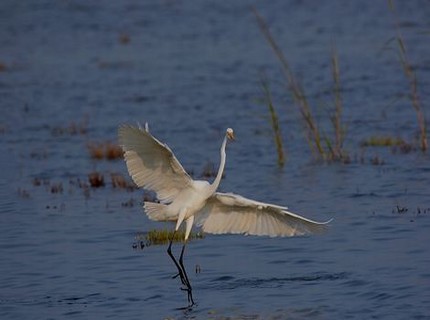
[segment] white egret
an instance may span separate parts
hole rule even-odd
[[[193,224],[201,227],[205,233],[219,234],[229,233],[277,237],[275,236],[287,237],[310,234],[323,231],[329,221],[323,223],[314,221],[288,211],[286,207],[251,200],[237,194],[217,192],[224,170],[226,158],[226,145],[228,140],[234,139],[234,131],[228,127],[220,149],[221,157],[218,173],[211,184],[206,181],[192,179],[183,168],[169,147],[150,134],[147,124],[144,128],[122,125],[119,129],[119,142],[123,149],[128,172],[137,186],[154,191],[161,203],[151,202],[144,202],[144,210],[150,219],[158,221],[176,221],[175,233],[184,221],[186,226],[184,240],[178,264],[171,251],[172,241],[170,241],[167,252],[175,264],[182,282],[188,292],[189,303],[193,305],[192,289],[183,264],[183,257],[186,244]]]

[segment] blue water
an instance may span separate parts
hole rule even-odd
[[[360,148],[360,141],[373,135],[400,137],[417,145],[417,120],[408,98],[409,88],[398,59],[393,16],[385,1],[236,1],[232,3],[213,1],[3,1],[0,5],[0,136],[2,173],[0,183],[0,319],[421,319],[430,318],[430,201],[430,155],[415,151],[405,154],[385,148]],[[92,142],[115,141],[118,124],[149,121],[153,134],[169,144],[186,169],[198,177],[209,160],[217,167],[224,128],[233,126],[238,140],[229,145],[225,179],[221,183],[221,191],[232,191],[254,199],[290,206],[290,210],[320,221],[335,218],[326,234],[299,238],[278,238],[206,235],[204,239],[190,242],[185,259],[197,304],[192,310],[178,310],[186,305],[186,294],[180,290],[174,267],[166,253],[166,246],[150,246],[140,250],[132,247],[142,233],[165,225],[147,220],[140,206],[144,192],[112,188],[110,173],[127,174],[124,161],[91,160],[86,146]],[[347,128],[345,147],[352,157],[352,164],[326,164],[314,160],[307,144],[301,118],[287,90],[277,61],[258,28],[249,5],[255,5],[268,24],[305,89],[322,128],[330,133],[329,111],[332,103],[331,51],[334,44],[339,55],[344,111],[343,120]],[[428,119],[430,76],[430,43],[428,39],[430,8],[426,1],[398,1],[397,12],[408,55],[418,79],[420,97]],[[278,111],[288,159],[286,167],[278,169],[267,108],[261,102],[260,71],[266,72]],[[85,190],[78,187],[94,169],[105,175],[106,187]],[[62,192],[53,193],[51,188],[62,185]],[[382,165],[371,164],[374,158],[384,161]],[[173,248],[179,255],[180,243]]]

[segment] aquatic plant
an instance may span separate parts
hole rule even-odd
[[[393,14],[395,22],[396,34],[396,38],[398,46],[399,59],[402,66],[403,71],[406,77],[409,82],[409,88],[410,92],[409,97],[411,101],[411,105],[415,111],[419,128],[420,135],[419,140],[420,148],[423,152],[428,149],[427,130],[427,124],[418,91],[418,80],[415,72],[408,58],[406,50],[406,46],[400,31],[400,25],[399,20],[396,9],[392,0],[388,0],[389,7]]]
[[[90,154],[91,158],[98,160],[106,159],[109,160],[114,160],[119,159],[123,157],[123,151],[121,147],[120,146],[109,141],[105,141],[107,142],[91,142],[87,144],[87,148]]]
[[[285,155],[282,141],[282,137],[279,124],[279,119],[273,103],[272,97],[268,82],[263,72],[260,77],[261,81],[261,85],[263,90],[265,103],[268,107],[271,118],[271,123],[274,135],[275,145],[276,145],[277,153],[278,164],[281,168],[285,163]]]
[[[171,239],[174,242],[182,242],[185,236],[185,231],[181,230],[174,232],[174,230],[160,229],[155,229],[148,231],[145,236],[146,244],[148,245],[152,245],[167,244]],[[200,232],[195,233],[191,231],[189,239],[200,239],[204,238],[204,234]]]
[[[283,52],[272,35],[265,21],[255,8],[256,7],[251,7],[254,13],[259,27],[264,36],[280,62],[283,70],[283,73],[287,81],[290,90],[301,115],[305,122],[307,130],[307,136],[308,142],[312,150],[316,151],[320,156],[324,156],[324,150],[322,146],[320,132],[311,110],[304,90],[296,79]]]
[[[364,140],[359,144],[363,147],[388,147],[399,146],[407,143],[402,139],[398,137],[394,138],[395,137],[385,136],[371,136],[371,137]]]
[[[63,186],[61,182],[59,183],[51,184],[50,188],[50,192],[55,194],[58,193],[63,193]]]
[[[343,108],[342,104],[341,89],[340,76],[338,56],[337,51],[333,44],[332,51],[332,73],[334,84],[333,88],[334,102],[335,109],[334,114],[330,117],[333,125],[335,136],[335,144],[333,149],[331,149],[332,157],[339,159],[349,158],[348,157],[343,147],[345,136],[346,131],[345,127],[342,123],[342,114]]]
[[[96,171],[93,172],[92,172],[88,175],[88,179],[91,187],[96,188],[102,187],[105,186],[104,179],[103,175],[100,173]]]
[[[255,16],[259,27],[262,33],[269,45],[273,50],[281,65],[283,73],[288,85],[288,89],[292,94],[294,101],[305,124],[307,140],[311,150],[315,154],[320,158],[327,161],[338,161],[349,162],[349,157],[343,148],[345,129],[341,122],[342,114],[342,105],[340,79],[339,65],[337,53],[333,46],[332,55],[332,71],[334,82],[334,103],[335,109],[334,114],[330,116],[334,131],[335,136],[333,140],[328,136],[322,133],[316,120],[304,89],[300,84],[291,69],[288,60],[272,35],[265,21],[255,8],[256,7],[252,7]]]
[[[398,152],[404,154],[409,153],[417,149],[412,144],[407,142],[403,139],[398,137],[382,136],[372,136],[368,138],[361,141],[360,146],[365,148],[368,147],[387,147],[391,148],[392,153],[396,153]]]

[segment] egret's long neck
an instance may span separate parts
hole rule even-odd
[[[216,177],[211,186],[212,191],[213,193],[216,192],[222,178],[223,173],[225,165],[226,158],[226,154],[225,150],[227,141],[227,136],[225,136],[220,151],[221,158],[220,163],[219,169]]]

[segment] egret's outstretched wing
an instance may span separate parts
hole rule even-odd
[[[155,138],[150,134],[148,129],[138,128],[128,125],[121,125],[118,130],[119,138],[119,143],[124,151],[124,156],[129,173],[136,185],[156,192],[158,198],[161,202],[166,203],[173,201],[180,191],[187,187],[192,185],[192,180],[178,161],[169,147]]]
[[[251,200],[236,194],[228,193],[215,193],[208,201],[206,205],[196,217],[196,225],[201,226],[203,231],[208,233],[219,234],[230,233],[252,235],[264,235],[272,237],[281,236],[294,236],[303,235],[321,232],[325,230],[329,221],[324,223],[319,223],[290,212],[283,207]]]

